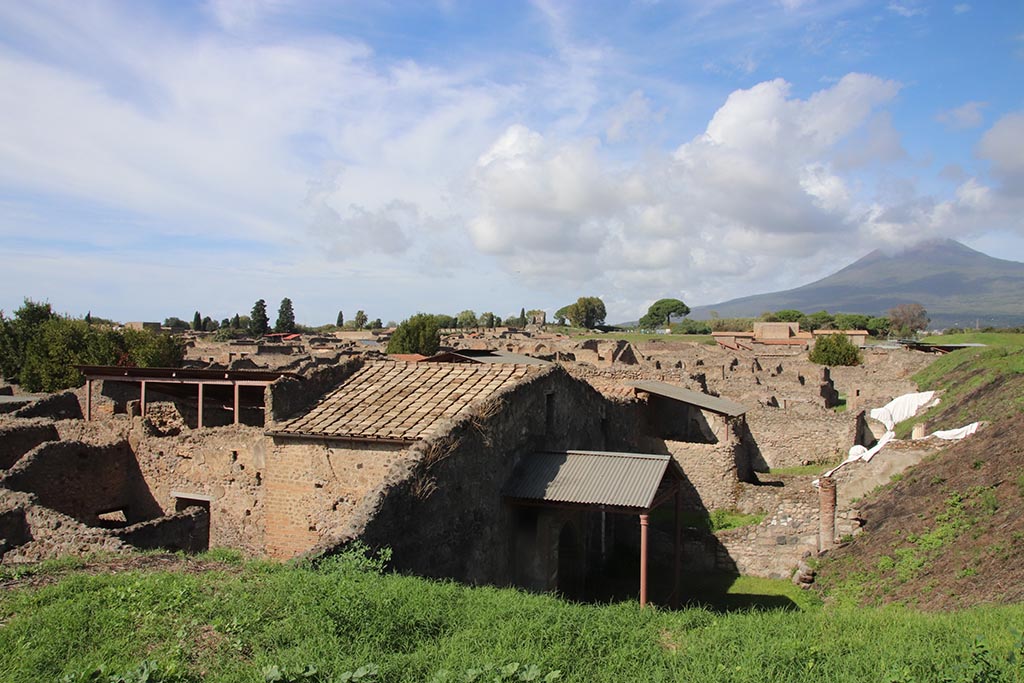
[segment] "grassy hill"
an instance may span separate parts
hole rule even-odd
[[[816,311],[881,314],[900,303],[920,302],[928,311],[934,327],[1012,326],[1024,324],[1024,312],[1019,304],[1024,298],[1024,264],[990,257],[950,239],[923,244],[898,254],[887,254],[877,249],[852,264],[821,280],[790,290],[744,297],[716,304],[694,308],[691,317],[705,320],[713,309],[723,318],[757,316],[766,311],[797,309],[808,313]]]
[[[976,420],[991,423],[975,435],[949,447],[912,468],[860,506],[861,516],[867,520],[864,531],[846,546],[833,551],[820,563],[819,582],[830,599],[865,605],[898,602],[928,609],[946,609],[993,603],[1010,603],[1024,601],[1024,450],[1024,352],[1019,337],[1005,337],[999,346],[959,350],[943,357],[914,377],[921,389],[942,390],[941,404],[897,428],[898,435],[909,434],[912,422],[925,422],[928,430],[958,427]]]
[[[789,595],[790,609],[762,610],[749,606],[731,612],[723,605],[671,611],[638,608],[635,602],[599,606],[566,603],[552,596],[532,595],[509,589],[477,588],[388,574],[349,558],[313,566],[208,559],[158,558],[154,568],[73,564],[54,573],[54,564],[30,575],[6,575],[0,595],[0,680],[12,682],[63,681],[307,681],[578,681],[582,682],[665,681],[808,682],[1024,680],[1022,642],[1009,626],[1024,623],[1024,606],[1010,606],[936,615],[900,610],[826,609],[785,582],[741,582],[736,591]]]

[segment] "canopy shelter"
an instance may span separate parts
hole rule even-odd
[[[642,381],[631,384],[636,394],[644,393],[696,408],[716,415],[721,419],[723,440],[728,440],[730,436],[729,419],[743,417],[748,409],[743,405],[727,399],[658,381]]]
[[[539,452],[525,456],[506,485],[504,495],[509,502],[519,505],[536,505],[588,511],[601,511],[638,516],[640,527],[640,574],[639,599],[642,607],[647,603],[648,529],[651,510],[673,500],[675,508],[673,603],[678,599],[681,556],[681,485],[686,476],[670,455],[583,451]]]
[[[282,376],[301,379],[300,375],[294,373],[260,370],[227,370],[164,368],[144,368],[109,366],[76,365],[77,369],[86,377],[87,386],[85,411],[87,421],[92,419],[92,383],[96,380],[136,383],[140,385],[140,408],[142,416],[146,415],[147,389],[157,389],[162,393],[187,399],[196,398],[198,407],[198,428],[204,425],[204,402],[208,399],[232,404],[234,424],[239,424],[242,405],[265,407],[264,389]],[[244,390],[250,387],[260,388],[258,392]]]

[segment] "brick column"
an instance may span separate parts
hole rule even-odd
[[[835,541],[837,493],[835,480],[830,477],[820,477],[819,484],[820,524],[819,539],[819,551],[828,550],[834,546]]]

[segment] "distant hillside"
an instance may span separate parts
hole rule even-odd
[[[1024,263],[993,258],[953,240],[928,242],[894,256],[877,249],[841,270],[818,281],[790,290],[744,297],[712,305],[695,307],[690,317],[697,319],[708,319],[712,310],[722,317],[745,317],[758,316],[767,310],[796,309],[809,313],[816,311],[881,314],[899,303],[921,303],[928,311],[933,329],[954,326],[1011,326],[1024,324]]]

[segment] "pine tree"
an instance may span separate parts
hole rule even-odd
[[[295,331],[295,320],[292,302],[289,298],[285,297],[281,301],[275,326],[275,332],[286,332],[290,333]]]
[[[232,319],[231,319],[229,327],[233,329],[241,329],[241,323],[239,314],[236,313]]]
[[[201,331],[203,328],[203,323],[201,313],[197,311],[194,314],[192,325],[192,330],[197,331]]]
[[[266,303],[263,299],[259,299],[254,305],[250,316],[249,331],[253,336],[262,336],[269,331],[269,321],[266,310]]]
[[[336,326],[340,328],[341,327],[343,327],[344,323],[344,318],[343,311],[339,310],[336,321]]]
[[[525,327],[527,323],[526,313],[525,312],[525,308],[521,308],[521,311],[518,320],[518,327]]]

